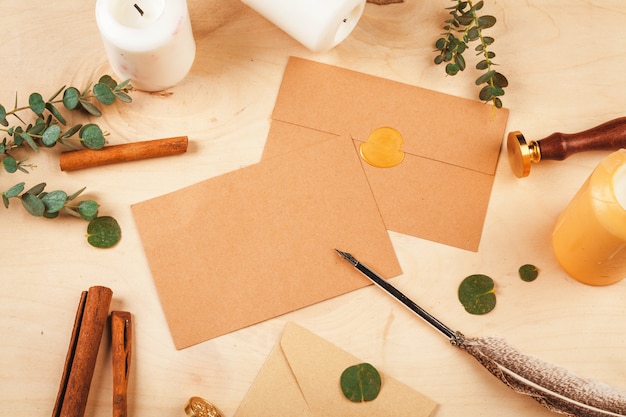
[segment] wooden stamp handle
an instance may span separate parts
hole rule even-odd
[[[563,160],[574,153],[593,150],[616,150],[622,148],[626,148],[626,117],[622,117],[604,123],[593,128],[574,134],[554,133],[541,140],[537,141],[540,149],[541,160]]]

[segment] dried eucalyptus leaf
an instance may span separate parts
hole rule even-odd
[[[368,363],[362,363],[346,368],[343,372],[340,378],[340,385],[343,393],[346,398],[353,402],[362,402],[374,400],[378,395],[380,391],[382,383],[381,376],[374,366]]]
[[[458,298],[461,303],[467,312],[471,314],[480,315],[488,313],[494,309],[496,305],[496,299],[494,283],[493,279],[488,276],[480,274],[475,274],[467,277],[462,281],[458,289]]]
[[[43,132],[42,139],[42,143],[46,146],[50,147],[54,146],[57,142],[61,133],[61,129],[56,125],[51,125]]]
[[[82,127],[79,132],[79,136],[84,146],[90,149],[98,150],[104,147],[105,141],[103,133],[99,126],[95,124],[87,124]]]
[[[6,115],[6,110],[4,106],[0,105],[0,124],[6,127],[7,125],[8,127],[8,122],[6,119],[7,113]]]
[[[3,195],[9,198],[15,197],[21,193],[24,189],[25,182],[20,182],[20,183],[16,184],[7,190]]]
[[[32,111],[38,115],[41,115],[45,109],[45,103],[41,94],[37,93],[32,93],[29,97],[29,105]]]
[[[61,210],[64,206],[67,199],[67,195],[64,191],[58,190],[49,193],[42,197],[41,199],[44,204],[46,208],[46,213],[56,213]]]
[[[130,103],[132,102],[132,98],[127,94],[123,92],[117,91],[114,92],[115,97],[121,101],[126,103]]]
[[[80,105],[90,114],[94,116],[98,117],[102,115],[101,111],[94,105],[89,101],[85,99],[81,98],[79,98]]]
[[[111,89],[115,89],[117,86],[117,82],[109,75],[104,74],[106,75],[101,76],[98,82],[99,84],[103,84],[107,86]]]
[[[18,167],[17,161],[12,157],[8,155],[7,154],[2,161],[5,171],[9,173],[14,173],[17,171]]]
[[[100,102],[105,105],[109,105],[115,102],[116,97],[109,86],[105,84],[99,83],[94,85],[93,90],[95,98]]]
[[[99,205],[95,201],[91,200],[86,200],[79,203],[78,208],[78,212],[84,220],[92,220],[97,217]]]
[[[46,184],[47,183],[40,183],[30,188],[32,189],[27,190],[26,193],[32,194],[37,196],[42,193],[45,188]]]
[[[113,217],[107,216],[98,217],[90,221],[87,230],[87,237],[88,243],[97,248],[110,248],[117,244],[121,238],[121,229],[117,221]]]
[[[66,120],[58,110],[52,103],[49,102],[45,104],[45,108],[52,113],[52,114],[62,125],[66,125]]]
[[[70,87],[66,89],[63,95],[63,104],[68,110],[72,110],[76,108],[79,104],[79,100],[80,94],[79,90],[74,87]]]
[[[77,124],[66,131],[61,137],[61,139],[65,139],[69,138],[79,131],[82,127],[84,125],[80,124]]]
[[[531,264],[525,264],[520,267],[518,271],[521,279],[526,282],[530,282],[535,280],[538,277],[539,271],[537,267]]]
[[[21,200],[24,207],[31,215],[39,217],[43,216],[45,210],[45,206],[43,202],[36,195],[29,193],[25,193],[21,196]]]
[[[39,152],[39,148],[34,139],[32,138],[28,132],[20,132],[19,135],[35,152]]]

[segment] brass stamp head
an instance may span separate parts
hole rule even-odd
[[[533,141],[528,143],[520,131],[510,132],[507,139],[507,149],[509,162],[514,174],[519,178],[522,178],[528,176],[530,172],[531,163],[539,162],[541,158],[540,149],[538,143]]]

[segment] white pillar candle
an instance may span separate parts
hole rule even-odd
[[[135,88],[145,91],[159,91],[173,86],[182,80],[188,73],[194,60],[196,48],[187,7],[186,0],[96,0],[96,19],[110,64],[116,74],[123,80],[130,79]]]
[[[365,7],[366,0],[241,0],[246,4],[312,51],[321,52],[329,50],[344,40],[353,30],[361,16]]]

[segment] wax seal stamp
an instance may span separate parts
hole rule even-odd
[[[219,411],[214,405],[207,401],[202,398],[194,396],[189,399],[185,405],[185,411],[188,417],[223,417]]]

